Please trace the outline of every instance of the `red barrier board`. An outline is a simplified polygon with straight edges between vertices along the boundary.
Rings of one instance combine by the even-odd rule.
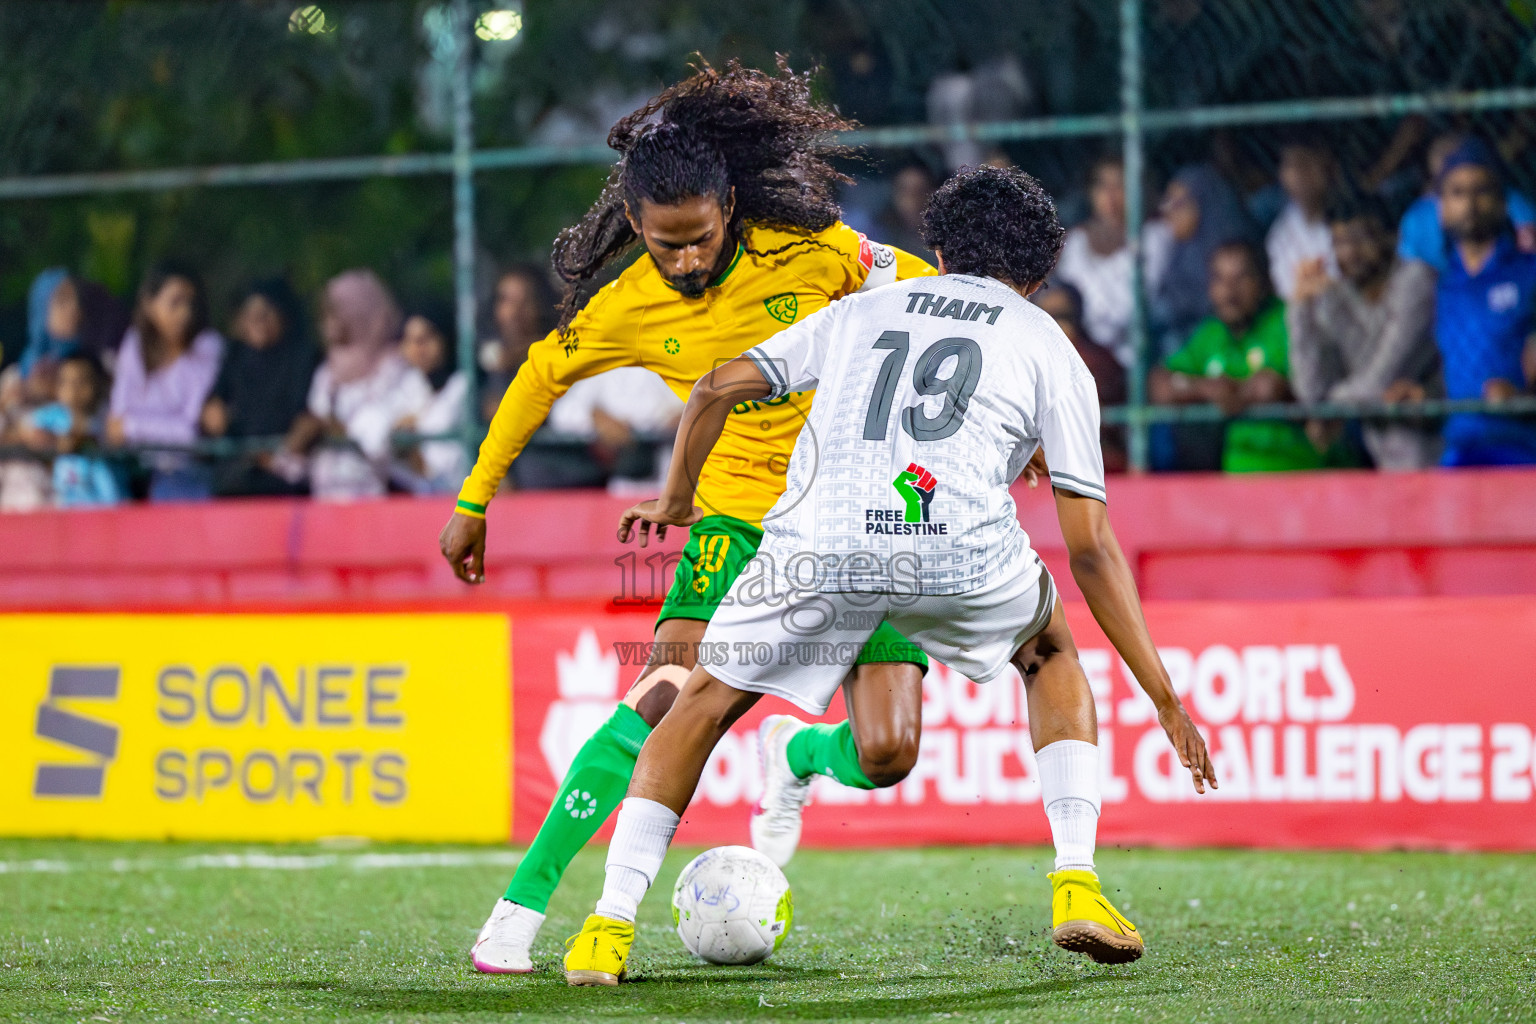
[[[1146,615],[1177,689],[1207,737],[1222,788],[1197,798],[1145,698],[1083,605],[1068,605],[1068,614],[1096,700],[1104,772],[1100,842],[1274,847],[1535,849],[1536,699],[1530,692],[1536,655],[1536,599],[1493,597],[1287,602],[1170,602],[1149,604]],[[894,788],[867,794],[821,780],[805,818],[805,843],[820,846],[1049,841],[1029,737],[1026,693],[1015,674],[981,687],[936,664],[924,682],[923,748],[912,776]],[[513,612],[515,755],[513,837],[531,840],[569,760],[643,666],[653,618],[582,603]],[[767,697],[716,748],[680,835],[686,843],[746,843],[747,813],[761,786],[755,730],[763,715],[793,708]],[[827,720],[843,717],[839,700]]]
[[[252,606],[349,610],[423,601],[464,608],[524,600],[576,601],[616,597],[649,577],[645,559],[616,541],[615,524],[627,501],[598,491],[520,492],[498,496],[488,512],[487,582],[471,589],[456,580],[438,552],[436,538],[452,507],[450,497],[392,498],[341,504],[291,498],[64,510],[0,516],[0,610],[225,610]],[[1404,473],[1341,472],[1117,476],[1108,483],[1112,519],[1142,594],[1149,600],[1255,600],[1536,594],[1536,468]],[[1049,491],[1014,486],[1019,518],[1069,601],[1080,596],[1065,569],[1065,555]],[[687,535],[674,531],[662,550],[677,552]]]

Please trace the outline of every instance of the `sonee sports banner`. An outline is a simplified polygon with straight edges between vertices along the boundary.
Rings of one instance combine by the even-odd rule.
[[[231,615],[0,615],[0,834],[92,837],[294,839],[349,835],[386,839],[499,841],[531,839],[577,749],[607,715],[650,655],[651,614],[585,603],[512,607],[485,614]],[[1103,767],[1103,842],[1274,847],[1536,849],[1536,703],[1530,693],[1536,654],[1536,599],[1449,598],[1271,603],[1162,603],[1146,611],[1176,688],[1209,740],[1222,788],[1197,798],[1140,691],[1081,605],[1067,613],[1096,702]],[[806,815],[805,842],[819,846],[1047,841],[1022,685],[1012,674],[980,687],[936,663],[924,682],[923,739],[916,769],[895,788],[868,793],[821,781]],[[747,813],[761,786],[755,727],[764,714],[795,709],[767,697],[716,748],[680,835],[685,843],[745,843]],[[579,800],[556,813],[591,814]]]
[[[1536,849],[1536,696],[1536,600],[1524,597],[1248,603],[1162,603],[1148,607],[1147,618],[1177,690],[1210,744],[1221,789],[1198,797],[1164,737],[1151,706],[1081,604],[1066,609],[1096,701],[1103,775],[1101,842],[1271,847]],[[921,753],[912,775],[893,789],[863,793],[820,779],[805,817],[805,843],[818,846],[1049,841],[1029,737],[1025,692],[1016,674],[980,687],[935,663],[925,681]],[[572,608],[515,617],[513,634],[518,703],[515,838],[531,840],[562,772],[647,660],[651,617]],[[755,728],[764,714],[798,710],[767,697],[716,748],[679,836],[685,843],[746,843],[748,811],[761,787]],[[825,720],[843,715],[839,700]]]
[[[509,818],[510,698],[508,622],[506,615],[2,615],[3,684],[0,688],[0,834],[113,838],[290,839],[348,836],[403,840],[505,840]]]

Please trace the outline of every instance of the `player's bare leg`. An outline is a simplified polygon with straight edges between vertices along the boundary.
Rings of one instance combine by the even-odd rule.
[[[1024,679],[1032,743],[1036,751],[1059,741],[1076,741],[1097,744],[1096,710],[1088,680],[1078,660],[1076,647],[1067,624],[1062,604],[1058,598],[1049,622],[1041,632],[1021,646],[1011,660]]]
[[[658,622],[654,635],[654,645],[648,662],[624,696],[622,703],[631,708],[653,729],[662,721],[696,664],[698,645],[708,624],[705,620],[671,618]]]
[[[759,700],[761,695],[736,689],[716,679],[705,669],[696,667],[666,716],[656,727],[639,755],[627,796],[655,801],[680,814],[694,794],[709,756],[724,733]]]
[[[565,962],[569,985],[615,985],[621,980],[634,933],[634,921],[640,900],[654,882],[685,807],[692,798],[708,758],[718,740],[759,698],[758,694],[737,690],[715,679],[703,667],[696,667],[671,709],[646,742],[637,761],[628,796],[621,807],[609,849],[603,895],[579,934],[571,940]]]
[[[923,672],[917,665],[909,663],[876,663],[856,666],[852,678],[843,685],[843,692],[858,758],[858,766],[866,780],[876,788],[891,787],[905,779],[916,763],[921,739],[922,689]]]
[[[922,670],[913,663],[857,664],[842,687],[852,730],[820,724],[809,725],[790,715],[767,716],[758,730],[764,789],[749,821],[753,847],[782,867],[792,859],[801,837],[802,815],[815,775],[827,775],[850,787],[866,789],[885,788],[901,782],[915,765],[921,736]]]
[[[1047,627],[1017,650],[1012,660],[1025,682],[1031,734],[1041,781],[1042,799],[1056,848],[1056,871],[1049,876],[1053,886],[1053,942],[1065,949],[1083,953],[1100,963],[1126,963],[1141,957],[1144,947],[1136,928],[1103,897],[1093,862],[1100,803],[1100,773],[1095,706],[1088,681],[1077,658],[1077,650],[1058,599]]]
[[[542,925],[548,901],[573,856],[589,841],[624,797],[635,758],[652,728],[663,719],[695,664],[698,645],[707,623],[699,619],[671,618],[657,623],[651,655],[615,712],[580,749],[565,776],[543,824],[502,898],[498,899],[472,948],[472,964],[483,973],[527,973],[532,971],[531,948]]]

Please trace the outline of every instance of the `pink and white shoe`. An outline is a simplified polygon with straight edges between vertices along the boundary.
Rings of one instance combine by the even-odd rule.
[[[503,898],[498,900],[489,918],[480,931],[471,952],[473,967],[481,973],[499,973],[524,974],[532,972],[531,947],[545,919],[545,915]]]
[[[763,793],[750,818],[750,831],[753,848],[767,856],[781,867],[787,865],[796,852],[802,831],[802,810],[810,798],[812,777],[801,779],[791,770],[787,760],[787,744],[806,724],[789,715],[772,715],[764,719],[759,728],[759,744],[763,773]]]

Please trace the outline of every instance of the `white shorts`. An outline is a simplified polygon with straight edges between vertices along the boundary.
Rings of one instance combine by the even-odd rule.
[[[886,621],[926,653],[975,682],[985,683],[1004,671],[1015,651],[1049,624],[1057,598],[1054,580],[1032,552],[1017,560],[1017,571],[1002,573],[996,581],[965,594],[925,596],[797,591],[775,600],[741,600],[740,586],[753,575],[743,570],[710,621],[700,645],[698,665],[733,688],[780,697],[815,715],[824,713],[864,645],[881,622]]]

